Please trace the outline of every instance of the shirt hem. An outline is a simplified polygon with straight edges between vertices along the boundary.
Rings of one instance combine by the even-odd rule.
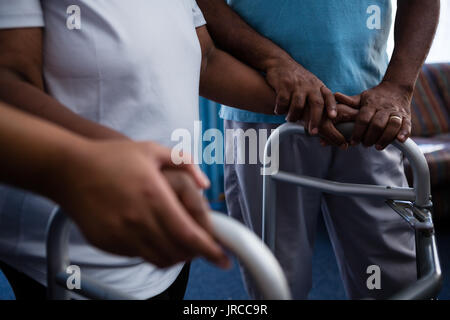
[[[43,16],[39,14],[28,14],[6,15],[0,15],[0,29],[26,28],[27,27],[41,27],[45,26],[45,24]]]

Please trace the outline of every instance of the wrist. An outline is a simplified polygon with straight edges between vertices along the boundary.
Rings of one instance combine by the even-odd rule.
[[[407,63],[401,59],[396,56],[391,59],[390,64],[383,78],[382,83],[385,83],[395,87],[399,90],[406,94],[412,95],[418,75],[419,71],[412,67]]]
[[[284,51],[282,50],[278,50],[280,51],[275,52],[264,59],[262,61],[262,71],[267,73],[268,70],[274,68],[279,67],[279,66],[288,64],[295,63],[295,60],[288,54]]]
[[[404,95],[408,96],[412,96],[414,90],[415,84],[415,80],[414,82],[402,81],[394,79],[386,78],[384,78],[380,84],[382,86],[388,86],[395,89],[395,90],[400,92]]]
[[[45,195],[59,204],[64,205],[68,198],[67,191],[76,183],[77,179],[84,179],[82,173],[83,167],[86,167],[89,163],[89,158],[92,142],[88,139],[76,136],[78,137],[71,137],[70,141],[66,141],[57,148],[55,148],[50,156],[51,161],[48,161],[42,171],[45,182]]]

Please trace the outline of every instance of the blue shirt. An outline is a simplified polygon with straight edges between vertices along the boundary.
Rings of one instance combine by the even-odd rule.
[[[386,70],[388,63],[386,48],[391,22],[391,5],[390,0],[347,0],[343,1],[331,0],[228,0],[229,5],[253,28],[288,52],[294,59],[324,82],[327,87],[334,92],[338,91],[350,95],[358,94],[367,89],[379,84]],[[284,122],[285,116],[271,116],[223,106],[220,111],[220,116],[225,119],[247,122],[259,122],[280,123]]]

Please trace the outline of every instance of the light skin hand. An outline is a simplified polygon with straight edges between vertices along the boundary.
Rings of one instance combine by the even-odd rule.
[[[322,119],[323,112],[325,107],[328,118],[333,119],[337,116],[337,104],[334,95],[324,84],[324,83],[286,54],[272,62],[266,70],[266,81],[273,87],[276,92],[276,101],[275,114],[287,114],[286,120],[294,122],[299,120],[303,120],[307,129],[310,134],[314,135],[319,132],[319,126]]]
[[[89,241],[100,248],[113,253],[130,256],[139,256],[160,267],[167,267],[176,263],[189,260],[197,256],[203,256],[220,267],[229,267],[229,260],[219,245],[213,238],[207,205],[199,191],[209,185],[208,181],[195,165],[174,166],[170,157],[170,150],[150,142],[88,142],[81,157],[77,155],[69,155],[69,161],[63,162],[72,164],[59,170],[61,187],[69,184],[70,188],[51,188],[56,191],[52,195],[73,218]]]
[[[359,95],[350,97],[340,93],[336,93],[336,100],[356,108],[359,107],[360,111],[356,118],[354,130],[350,141],[351,145],[356,145],[361,142],[364,146],[368,147],[374,145],[378,150],[382,150],[396,139],[403,143],[411,134],[411,112],[410,108],[412,97],[412,91],[387,81],[383,81],[377,86],[371,89],[365,91]]]
[[[182,204],[187,212],[191,215],[195,222],[211,235],[213,234],[213,230],[209,216],[210,208],[207,201],[203,196],[202,189],[189,173],[178,169],[163,169],[162,172],[164,176]],[[198,254],[186,245],[186,250],[192,254],[192,256],[197,256]]]

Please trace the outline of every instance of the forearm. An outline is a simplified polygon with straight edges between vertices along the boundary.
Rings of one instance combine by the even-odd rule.
[[[262,36],[251,27],[235,12],[228,6],[224,0],[196,0],[201,9],[208,24],[208,29],[211,35],[218,47],[230,53],[242,61],[257,69],[265,72],[269,68],[275,64],[281,59],[293,59],[284,50],[268,39]]]
[[[398,0],[398,5],[394,31],[395,45],[393,54],[387,71],[383,80],[394,83],[412,92],[419,73],[431,46],[437,26],[439,18],[439,9],[440,5],[439,0]]]
[[[262,76],[256,71],[245,65],[226,53],[218,49],[212,49],[212,51],[208,56],[207,61],[202,70],[200,84],[200,95],[211,100],[230,106],[255,112],[269,114],[274,114],[275,98],[275,93]]]
[[[74,135],[67,131],[52,124],[19,111],[0,102],[0,168],[0,182],[12,185],[39,193],[56,201],[58,192],[62,185],[58,181],[64,181],[64,172],[71,166],[70,162],[80,154],[87,142],[84,138]]]
[[[76,114],[47,94],[44,89],[43,72],[43,60],[42,53],[44,49],[43,44],[43,30],[40,28],[18,28],[16,29],[0,29],[0,100],[8,103],[16,108],[39,117],[43,118],[84,136],[98,139],[117,138],[125,138],[123,135],[110,129],[88,120]]]
[[[95,139],[125,139],[126,137],[118,132],[82,117],[76,114],[40,89],[34,85],[21,78],[12,72],[4,68],[0,68],[0,99],[5,102],[10,104],[21,110],[47,120],[63,127],[80,135]]]

